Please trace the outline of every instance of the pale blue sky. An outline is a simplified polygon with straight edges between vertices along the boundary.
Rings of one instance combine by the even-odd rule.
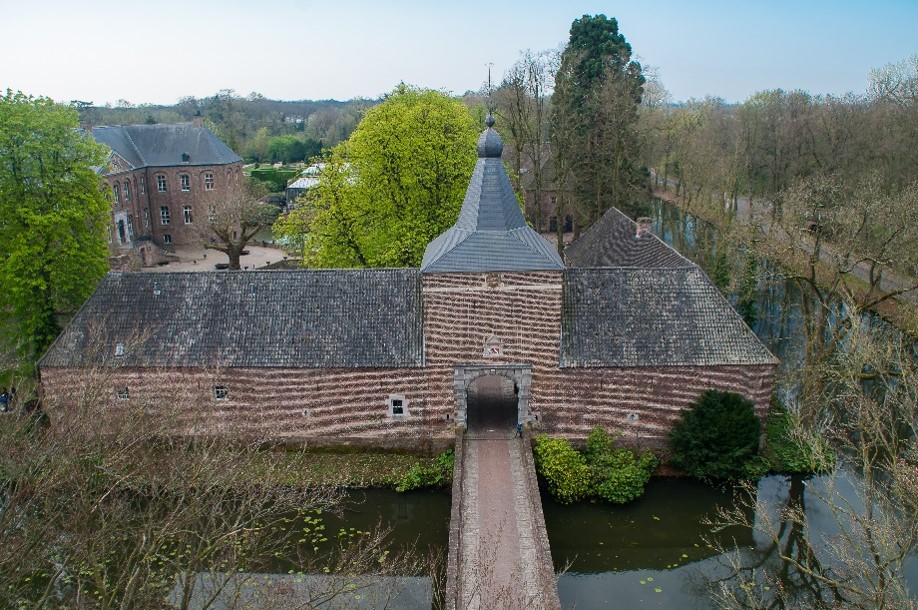
[[[356,96],[377,97],[400,82],[458,93],[478,88],[486,78],[486,63],[493,62],[497,81],[522,51],[556,48],[567,39],[571,22],[582,15],[602,13],[618,19],[621,30],[643,62],[657,68],[663,82],[677,100],[714,95],[740,102],[756,91],[771,88],[798,89],[831,94],[865,91],[869,70],[918,53],[918,0],[732,0],[632,0],[628,2],[560,0],[468,0],[451,2],[382,0],[160,0],[153,2],[82,0],[0,0],[0,86],[66,101],[174,103],[181,95],[207,96],[226,88],[243,95],[255,91],[274,99],[348,99]]]

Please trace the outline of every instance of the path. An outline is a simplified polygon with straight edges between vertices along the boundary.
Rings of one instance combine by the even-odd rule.
[[[560,607],[528,435],[522,439],[516,437],[511,426],[484,414],[457,443],[461,444],[458,484],[454,484],[453,521],[459,520],[458,527],[451,527],[450,556],[450,572],[455,571],[455,588],[447,593],[447,607],[460,609],[499,608],[511,610],[534,609],[556,609]]]

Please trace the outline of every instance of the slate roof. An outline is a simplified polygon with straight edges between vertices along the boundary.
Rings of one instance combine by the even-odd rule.
[[[698,267],[691,265],[680,268],[637,269],[633,268],[567,269],[564,277],[560,366],[565,367],[613,367],[746,364],[776,364],[775,359]]]
[[[678,268],[693,264],[653,234],[648,233],[636,238],[636,223],[617,209],[611,208],[580,237],[565,250],[565,257],[570,267],[625,267],[648,268]]]
[[[359,270],[299,270],[167,273],[110,273],[41,360],[40,367],[67,367],[116,362],[125,366],[206,367],[413,367],[422,365],[422,305],[418,269],[367,269]],[[117,344],[125,344],[125,355],[115,358]]]
[[[224,165],[243,161],[240,157],[229,148],[206,127],[195,127],[193,123],[175,124],[135,125],[125,126],[100,126],[92,129],[91,134],[95,140],[106,145],[128,162],[135,168],[152,167]],[[183,163],[182,154],[187,152],[190,157],[189,162]]]
[[[564,269],[564,264],[552,245],[527,225],[501,159],[503,146],[500,137],[492,127],[494,119],[489,116],[487,129],[481,134],[478,144],[478,159],[466,193],[458,219],[452,227],[428,244],[421,265],[421,273],[558,270]]]

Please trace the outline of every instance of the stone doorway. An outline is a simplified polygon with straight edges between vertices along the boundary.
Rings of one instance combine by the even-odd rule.
[[[529,421],[529,400],[531,380],[531,367],[523,365],[511,366],[457,366],[454,370],[454,387],[456,398],[457,424],[466,426],[470,433],[503,436],[512,435],[518,422],[525,423]]]

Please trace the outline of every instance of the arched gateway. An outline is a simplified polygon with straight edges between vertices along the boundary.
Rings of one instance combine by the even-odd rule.
[[[469,366],[454,366],[454,384],[457,424],[465,426],[472,432],[479,432],[477,425],[489,424],[497,428],[497,432],[511,432],[517,423],[528,423],[531,419],[529,404],[531,387],[532,369],[531,365],[505,365],[495,366],[467,365]],[[497,415],[479,412],[475,412],[474,405],[470,413],[470,391],[475,383],[490,377],[496,377],[507,380],[512,384],[512,393],[515,400],[515,412],[508,417],[502,413]],[[499,398],[508,398],[505,396],[495,397],[494,403]],[[485,408],[479,405],[479,409]]]

